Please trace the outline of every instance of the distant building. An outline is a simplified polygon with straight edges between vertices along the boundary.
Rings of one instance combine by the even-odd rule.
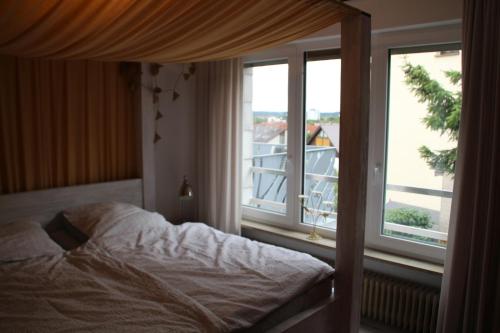
[[[324,146],[328,146],[335,147],[339,152],[339,145],[340,123],[330,123],[328,124],[309,124],[306,129],[307,133],[307,145]]]
[[[319,110],[313,109],[309,109],[307,112],[307,119],[312,120],[319,120],[321,116]]]
[[[254,142],[262,143],[279,144],[286,144],[287,140],[287,122],[283,121],[269,121],[255,124],[253,128],[253,136]]]

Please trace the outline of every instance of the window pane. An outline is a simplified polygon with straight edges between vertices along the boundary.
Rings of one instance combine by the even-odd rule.
[[[438,50],[434,49],[406,50],[392,50],[390,57],[390,77],[386,183],[383,234],[400,238],[441,246],[446,246],[453,185],[454,165],[456,154],[459,115],[461,106],[461,55],[459,50],[442,49]]]
[[[337,186],[339,162],[338,157],[339,151],[340,91],[340,76],[341,62],[338,55],[322,51],[315,56],[315,53],[306,54],[305,122],[304,132],[305,134],[303,192],[305,196],[304,203],[308,210],[303,209],[302,216],[303,223],[312,224],[316,221],[315,225],[336,230],[337,195]]]
[[[288,63],[266,65],[257,65],[246,67],[244,71],[243,116],[243,157],[242,204],[264,210],[285,214],[286,208],[287,186],[285,169],[287,158],[287,144],[288,126],[287,122],[288,102]]]

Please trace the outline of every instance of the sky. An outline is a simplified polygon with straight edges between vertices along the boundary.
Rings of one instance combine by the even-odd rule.
[[[306,68],[306,110],[314,109],[320,112],[340,112],[340,60],[332,60],[308,61]],[[252,105],[253,111],[267,111],[280,112],[287,111],[288,97],[288,64],[280,64],[278,65],[273,65],[253,67],[252,92]]]

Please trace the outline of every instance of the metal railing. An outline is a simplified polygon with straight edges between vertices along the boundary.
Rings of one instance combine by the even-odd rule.
[[[249,171],[253,173],[272,174],[281,176],[285,176],[287,175],[285,170],[275,169],[271,168],[257,167],[251,167]],[[307,173],[306,172],[305,177],[310,179],[322,181],[337,182],[339,177],[326,175],[311,173]]]
[[[398,232],[412,235],[434,239],[439,241],[446,242],[448,234],[446,233],[430,229],[426,229],[415,227],[394,223],[384,222],[384,230]]]
[[[426,229],[388,222],[384,222],[384,229],[386,230],[435,239],[442,242],[446,242],[447,238],[447,233],[430,229]],[[386,184],[386,190],[401,192],[431,196],[435,196],[452,199],[453,191],[440,190],[392,184]],[[251,167],[249,172],[253,173],[272,174],[278,176],[286,176],[287,174],[285,170],[261,167]],[[251,203],[255,205],[265,205],[282,210],[286,208],[286,204],[281,202],[277,202],[270,200],[252,198]],[[318,181],[324,181],[333,183],[338,182],[338,177],[313,173],[305,173],[305,178]]]
[[[452,191],[440,190],[424,188],[408,186],[389,184],[386,185],[386,190],[387,190],[410,193],[417,194],[432,196],[436,196],[448,198],[452,198],[453,193]]]

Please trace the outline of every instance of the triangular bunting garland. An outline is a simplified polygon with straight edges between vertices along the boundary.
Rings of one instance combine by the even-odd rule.
[[[157,143],[160,139],[161,141],[161,136],[157,133],[155,133],[154,139],[154,143]]]
[[[180,97],[180,95],[181,94],[177,93],[174,89],[173,96],[172,100],[174,101]]]

